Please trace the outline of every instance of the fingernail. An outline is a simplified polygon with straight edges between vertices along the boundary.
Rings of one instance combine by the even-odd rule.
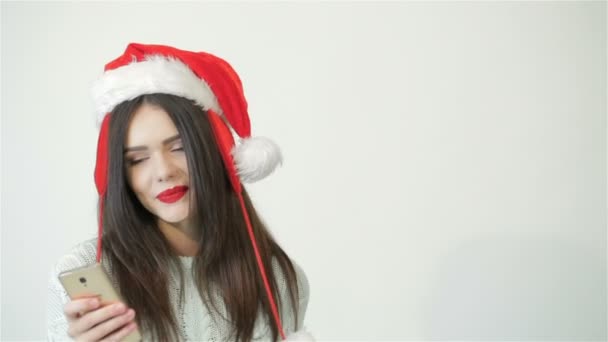
[[[125,308],[124,304],[120,303],[118,303],[114,305],[114,309],[121,311],[123,311]]]

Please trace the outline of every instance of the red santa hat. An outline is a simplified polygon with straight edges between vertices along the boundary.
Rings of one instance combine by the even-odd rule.
[[[102,218],[104,197],[108,181],[108,137],[110,113],[118,104],[145,94],[162,93],[175,95],[190,99],[206,111],[232,186],[240,201],[242,212],[271,307],[275,322],[282,338],[286,339],[274,299],[271,292],[242,195],[241,182],[253,182],[268,176],[282,161],[281,153],[277,145],[269,139],[258,137],[252,137],[247,105],[240,79],[231,66],[221,58],[205,52],[192,52],[161,45],[149,45],[130,43],[123,54],[106,65],[102,76],[93,84],[92,92],[97,122],[100,126],[95,173],[95,182],[100,198],[97,261],[101,263],[103,223]],[[313,340],[306,332],[301,331],[289,336],[288,340]],[[239,145],[235,144],[234,135],[241,139]]]

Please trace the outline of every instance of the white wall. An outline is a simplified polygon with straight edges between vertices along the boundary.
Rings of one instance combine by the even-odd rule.
[[[229,60],[243,79],[255,133],[272,137],[283,147],[285,166],[268,179],[249,188],[261,213],[286,250],[306,269],[312,288],[306,323],[319,340],[606,340],[606,2],[574,2],[364,3],[322,3],[172,4],[2,3],[2,205],[1,272],[2,341],[44,339],[47,275],[53,263],[73,245],[94,235],[96,195],[92,177],[97,136],[88,91],[90,82],[100,75],[104,64],[122,53],[128,42],[155,43],[211,52]]]

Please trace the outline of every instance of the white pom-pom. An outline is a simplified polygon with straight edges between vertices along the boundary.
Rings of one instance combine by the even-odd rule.
[[[263,179],[274,171],[276,167],[282,163],[282,156],[279,147],[270,139],[262,137],[251,137],[241,140],[240,144],[234,147],[232,152],[238,174],[242,181],[250,183]]]
[[[292,341],[309,342],[314,342],[315,340],[313,336],[311,334],[304,330],[300,330],[290,334],[286,337],[285,341]]]

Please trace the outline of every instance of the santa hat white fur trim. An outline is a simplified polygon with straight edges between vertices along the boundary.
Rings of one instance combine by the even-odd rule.
[[[251,183],[262,179],[271,174],[282,162],[282,155],[278,146],[271,140],[264,137],[249,137],[251,138],[242,139],[240,143],[233,148],[232,153],[234,159],[237,172],[242,181]]]
[[[314,342],[315,340],[313,336],[311,334],[304,330],[300,330],[290,334],[286,337],[285,341],[291,341],[310,342]]]
[[[191,69],[178,59],[159,55],[150,55],[143,61],[132,63],[106,72],[92,84],[92,95],[95,107],[96,120],[98,127],[107,113],[112,111],[115,106],[127,100],[131,100],[143,94],[162,93],[177,95],[192,100],[206,110],[211,109],[222,116],[223,113],[215,96],[206,82],[193,73]]]

